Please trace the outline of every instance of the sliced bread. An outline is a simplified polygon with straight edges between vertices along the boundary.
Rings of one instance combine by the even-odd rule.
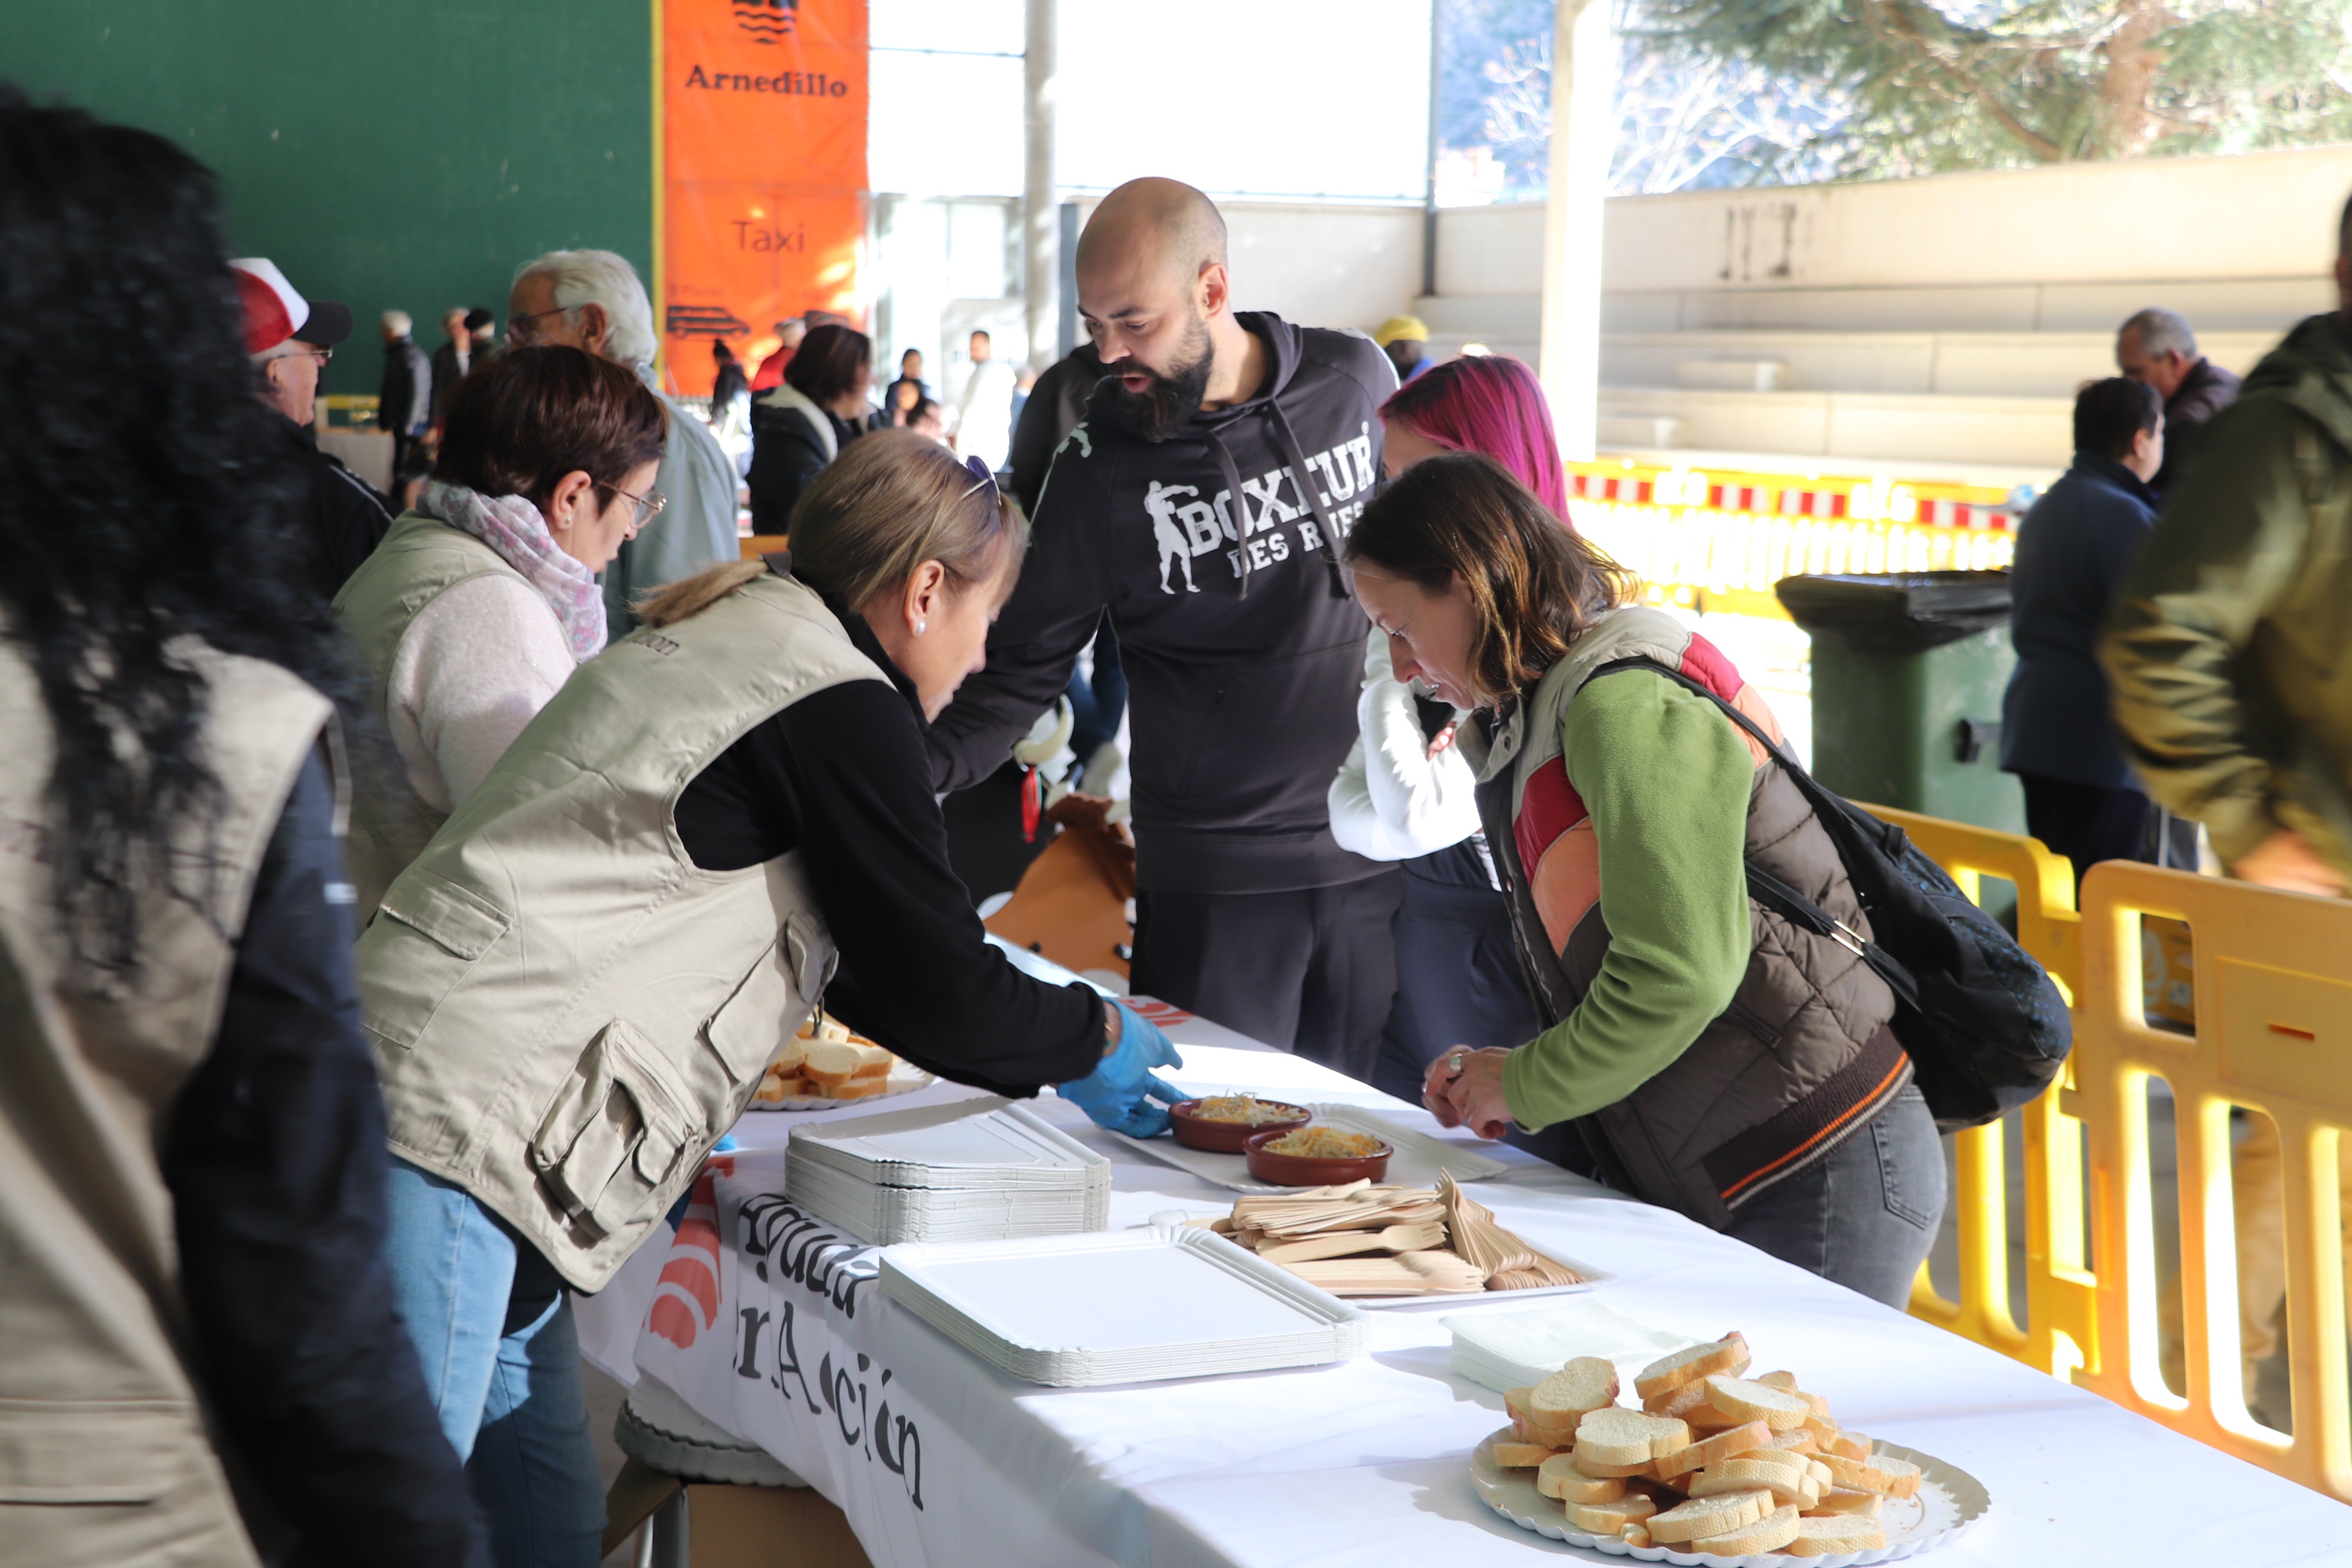
[[[1837,1486],[1852,1489],[1870,1491],[1898,1498],[1909,1498],[1916,1494],[1922,1475],[1917,1466],[1891,1456],[1875,1455],[1863,1461],[1833,1454],[1822,1457],[1819,1462],[1828,1467]]]
[[[1535,1483],[1538,1494],[1563,1501],[1593,1504],[1615,1501],[1626,1497],[1629,1489],[1623,1478],[1590,1478],[1575,1468],[1570,1456],[1558,1455],[1545,1460],[1538,1467]]]
[[[1743,1336],[1735,1331],[1717,1342],[1685,1348],[1654,1362],[1635,1379],[1636,1394],[1645,1401],[1655,1395],[1685,1386],[1714,1373],[1738,1374],[1749,1365],[1749,1353]]]
[[[1577,1426],[1586,1414],[1613,1405],[1619,1394],[1619,1378],[1612,1363],[1599,1357],[1579,1357],[1532,1387],[1526,1402],[1530,1418],[1541,1426]]]
[[[1601,1465],[1630,1465],[1644,1468],[1654,1460],[1690,1446],[1690,1429],[1685,1422],[1613,1405],[1586,1414],[1577,1427],[1575,1442],[1578,1454]]]
[[[1653,1537],[1644,1524],[1638,1521],[1630,1521],[1622,1526],[1618,1533],[1618,1539],[1631,1548],[1644,1549],[1653,1545]]]
[[[797,1037],[784,1042],[776,1051],[768,1065],[769,1070],[788,1077],[799,1075],[805,1057],[808,1040]]]
[[[1882,1550],[1887,1544],[1883,1526],[1877,1520],[1851,1515],[1824,1518],[1801,1518],[1795,1536],[1781,1550],[1797,1556],[1822,1556]]]
[[[1820,1445],[1820,1451],[1825,1456],[1833,1454],[1858,1460],[1864,1460],[1870,1458],[1873,1450],[1873,1440],[1860,1433],[1842,1432]]]
[[[1630,1494],[1613,1501],[1591,1504],[1564,1503],[1564,1510],[1570,1528],[1599,1536],[1613,1537],[1629,1522],[1645,1521],[1657,1511],[1655,1502],[1645,1495]]]
[[[807,1043],[803,1069],[804,1075],[815,1082],[830,1085],[846,1082],[855,1075],[862,1061],[861,1049],[848,1042],[819,1038]]]
[[[1802,1397],[1756,1382],[1721,1374],[1711,1374],[1704,1380],[1711,1405],[1739,1422],[1761,1420],[1774,1432],[1791,1430],[1801,1426],[1812,1412]]]
[[[1783,1505],[1757,1522],[1730,1532],[1698,1539],[1691,1543],[1691,1550],[1701,1553],[1733,1556],[1780,1551],[1794,1539],[1801,1525],[1796,1510]]]
[[[1537,1468],[1546,1460],[1560,1454],[1561,1450],[1549,1446],[1503,1438],[1494,1441],[1492,1451],[1496,1465],[1503,1468]]]
[[[854,1077],[837,1083],[823,1086],[818,1089],[818,1093],[835,1100],[851,1100],[877,1096],[886,1092],[888,1088],[887,1078]]]
[[[1803,1511],[1811,1516],[1850,1515],[1868,1519],[1877,1519],[1882,1512],[1885,1500],[1882,1494],[1833,1487],[1825,1492],[1816,1504]]]
[[[1770,1490],[1779,1502],[1802,1507],[1813,1505],[1827,1489],[1804,1471],[1801,1459],[1792,1464],[1779,1462],[1779,1456],[1746,1458],[1726,1461],[1699,1473],[1688,1485],[1689,1494],[1696,1498],[1760,1488]]]
[[[1820,1451],[1818,1441],[1810,1430],[1801,1427],[1790,1431],[1770,1434],[1768,1440],[1750,1452],[1764,1453],[1785,1453],[1811,1457]],[[1744,1457],[1743,1453],[1728,1457]]]
[[[1657,1514],[1648,1521],[1654,1541],[1668,1543],[1688,1542],[1703,1536],[1725,1533],[1753,1524],[1779,1506],[1770,1491],[1758,1489],[1723,1493],[1703,1498],[1694,1498]]]
[[[1642,1407],[1649,1413],[1686,1420],[1693,1412],[1711,1409],[1705,1383],[1700,1381],[1645,1397]]]
[[[1678,1475],[1688,1473],[1750,1451],[1769,1447],[1771,1436],[1765,1423],[1751,1421],[1694,1443],[1658,1460],[1656,1472],[1661,1479],[1671,1481]]]

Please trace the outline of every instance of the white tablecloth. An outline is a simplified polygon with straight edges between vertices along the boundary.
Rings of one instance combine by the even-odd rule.
[[[624,1382],[650,1373],[719,1426],[766,1448],[844,1508],[877,1568],[965,1564],[1465,1568],[1563,1557],[1624,1564],[1524,1532],[1485,1508],[1468,1482],[1466,1454],[1504,1420],[1499,1396],[1448,1372],[1448,1311],[1533,1310],[1539,1302],[1508,1297],[1374,1311],[1370,1355],[1351,1363],[1293,1372],[1073,1391],[1019,1384],[987,1368],[880,1294],[872,1254],[793,1209],[783,1192],[782,1148],[799,1115],[747,1115],[675,1246],[656,1238],[579,1317],[589,1356]],[[1977,1476],[1994,1500],[1987,1519],[1932,1561],[1961,1566],[2352,1563],[2352,1510],[1664,1211],[1625,1200],[1511,1150],[1512,1174],[1473,1189],[1507,1225],[1550,1250],[1612,1275],[1599,1298],[1627,1317],[1699,1339],[1744,1331],[1762,1367],[1794,1370],[1852,1428],[1936,1455]],[[1049,1094],[1036,1108],[1115,1160],[1112,1226],[1139,1225],[1158,1211],[1222,1212],[1234,1195],[1126,1148]],[[1176,1075],[1187,1088],[1242,1087],[1367,1104],[1429,1131],[1433,1119],[1308,1062],[1268,1055],[1254,1082],[1228,1081],[1245,1063],[1220,1055],[1210,1077]],[[1180,1046],[1248,1044],[1196,1019],[1169,1028]],[[969,1092],[943,1085],[886,1103],[893,1109]]]

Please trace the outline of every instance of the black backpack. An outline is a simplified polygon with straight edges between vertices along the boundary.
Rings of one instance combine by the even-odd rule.
[[[1654,671],[1710,700],[1769,752],[1804,795],[1838,850],[1875,939],[1864,939],[1769,872],[1748,863],[1750,896],[1797,925],[1841,942],[1863,957],[1894,991],[1898,1006],[1891,1026],[1914,1063],[1915,1077],[1941,1131],[1948,1132],[1990,1122],[2040,1096],[2056,1077],[2072,1046],[2071,1016],[2048,973],[2007,931],[1968,899],[1942,868],[1916,847],[1900,828],[1861,809],[1814,780],[1746,714],[1696,680],[1652,659],[1638,657],[1606,665],[1592,677],[1637,668]]]

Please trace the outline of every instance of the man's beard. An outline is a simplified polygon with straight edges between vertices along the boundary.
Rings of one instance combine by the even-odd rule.
[[[1112,367],[1104,384],[1112,413],[1139,437],[1153,444],[1167,440],[1194,415],[1202,405],[1213,363],[1213,346],[1203,321],[1196,316],[1189,325],[1176,362],[1165,374],[1130,360]],[[1152,384],[1140,393],[1129,392],[1118,378],[1129,374],[1149,375]]]

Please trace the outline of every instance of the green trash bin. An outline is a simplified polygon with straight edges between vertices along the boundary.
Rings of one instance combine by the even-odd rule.
[[[1825,785],[1852,799],[2017,834],[2025,832],[2022,792],[2016,779],[2000,769],[2000,729],[2004,692],[2016,658],[2007,632],[2011,595],[2008,573],[1955,571],[1880,575],[1809,575],[1781,579],[1775,591],[1795,622],[1811,635],[1812,772]]]

